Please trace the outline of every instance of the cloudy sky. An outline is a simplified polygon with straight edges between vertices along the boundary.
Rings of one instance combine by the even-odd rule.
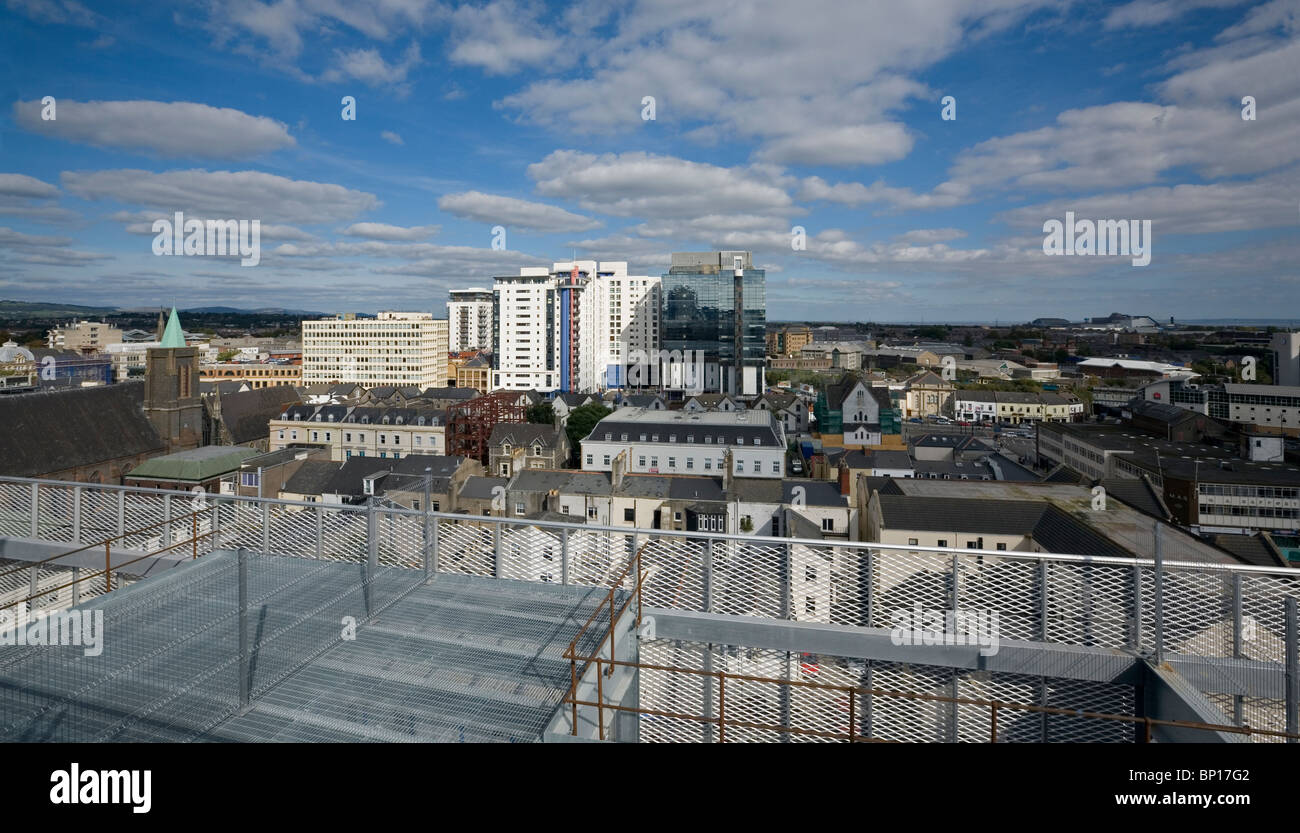
[[[397,308],[441,311],[447,290],[572,257],[628,261],[634,273],[661,274],[672,251],[747,248],[767,271],[768,318],[895,321],[1073,319],[1115,311],[1185,317],[1300,317],[1300,0],[1074,0],[799,0],[597,0],[572,3],[307,0],[83,3],[76,0],[0,0],[0,298],[130,306],[163,304],[371,311]],[[261,264],[242,268],[237,258],[154,256],[152,222],[179,210],[193,218],[258,219],[263,232]],[[1045,256],[1043,223],[1070,211],[1080,218],[1150,220],[1153,234],[1151,265],[1135,268],[1128,257]],[[506,228],[505,250],[492,249],[494,225]],[[355,120],[342,119],[344,95],[355,98]],[[802,251],[791,246],[796,225],[807,232]],[[943,119],[946,95],[954,99],[956,119]],[[54,120],[43,118],[46,96],[55,98]],[[1254,99],[1254,119],[1242,118],[1245,96]]]

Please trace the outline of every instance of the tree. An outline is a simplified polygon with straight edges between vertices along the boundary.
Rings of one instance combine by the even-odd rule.
[[[227,362],[229,361],[239,354],[239,351],[234,349],[227,349],[219,352],[217,358],[218,362]]]
[[[571,411],[566,422],[566,432],[575,456],[580,455],[581,449],[581,441],[587,437],[598,422],[612,412],[599,403],[593,402],[576,408]]]
[[[555,421],[555,415],[552,403],[548,402],[540,402],[529,406],[526,410],[526,421],[533,424],[554,425]]]

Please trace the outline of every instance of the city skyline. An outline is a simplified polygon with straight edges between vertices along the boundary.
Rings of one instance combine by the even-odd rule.
[[[627,261],[630,274],[663,275],[673,251],[746,249],[767,275],[768,320],[915,322],[1019,321],[1115,310],[1183,319],[1248,318],[1300,302],[1296,132],[1300,113],[1294,2],[1053,4],[1004,0],[972,10],[954,1],[918,12],[874,3],[801,11],[797,25],[779,3],[729,18],[707,3],[382,5],[367,17],[313,3],[247,3],[176,10],[141,8],[129,23],[115,21],[106,6],[50,1],[5,4],[3,44],[11,57],[1,108],[0,297],[89,304],[265,307],[335,311],[442,310],[449,291],[566,259]],[[260,221],[259,265],[241,268],[238,257],[154,257],[154,221],[176,212],[197,218]],[[1055,258],[1044,253],[1043,225],[1072,213],[1101,228],[1107,220],[1150,224],[1149,266],[1125,256]]]

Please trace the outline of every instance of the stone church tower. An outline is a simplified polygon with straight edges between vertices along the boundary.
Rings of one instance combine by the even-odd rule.
[[[195,448],[203,442],[203,408],[199,387],[199,361],[198,348],[186,346],[177,311],[173,308],[161,340],[161,346],[147,350],[146,375],[143,409],[166,444],[168,453]]]

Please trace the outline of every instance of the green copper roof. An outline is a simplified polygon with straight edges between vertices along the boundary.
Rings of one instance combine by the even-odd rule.
[[[173,307],[160,345],[163,348],[182,348],[186,346],[183,333],[175,307]]]
[[[130,471],[127,476],[131,478],[187,481],[195,483],[238,470],[243,461],[260,453],[254,449],[238,446],[205,446],[150,459]]]

